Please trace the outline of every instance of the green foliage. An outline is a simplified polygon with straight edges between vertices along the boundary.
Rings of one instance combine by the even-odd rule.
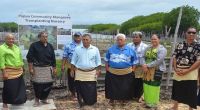
[[[171,34],[174,33],[176,26],[178,16],[180,8],[180,7],[173,9],[168,13],[157,13],[146,16],[137,16],[123,23],[122,24],[120,28],[120,32],[128,34],[131,32],[136,31],[142,31],[147,33],[150,32],[152,32],[161,33],[163,29],[164,31],[164,26],[166,25],[169,27],[171,27]],[[186,5],[187,6],[183,6],[183,12],[181,22],[179,29],[179,35],[189,27],[194,27],[200,30],[200,26],[198,22],[199,22],[200,12],[196,9],[193,7]]]
[[[193,27],[199,28],[198,27],[199,25],[198,20],[199,22],[200,12],[198,10],[193,7],[186,5],[187,6],[183,6],[182,17],[179,29],[179,34],[180,34],[185,31],[186,31],[187,28],[192,26]],[[173,10],[166,14],[166,16],[165,16],[163,21],[163,25],[168,25],[166,26],[171,27],[171,34],[174,33],[176,27],[178,15],[179,15],[180,7],[174,9]]]
[[[197,28],[198,31],[200,31],[200,23]]]
[[[147,16],[138,16],[134,17],[131,19],[123,23],[122,24],[120,28],[120,32],[125,33],[129,33],[135,31],[140,31],[149,32],[156,31],[161,32],[161,31],[163,28],[162,22],[166,13],[154,13],[156,14],[152,14]]]
[[[56,60],[56,64],[57,72],[57,77],[61,77],[62,73],[61,72],[61,60]]]
[[[162,22],[160,21],[158,22],[147,23],[134,28],[131,28],[130,27],[129,32],[137,31],[150,32],[158,33],[162,31]]]
[[[170,40],[169,39],[165,39],[167,40],[160,41],[160,45],[161,44],[165,46],[171,46],[172,44]]]
[[[105,24],[85,25],[73,25],[73,28],[80,29],[88,29],[89,32],[96,33],[100,33],[113,34],[117,33],[117,31],[119,28],[121,33],[129,34],[130,32],[137,31],[142,31],[148,33],[153,33],[151,32],[158,33],[158,34],[163,32],[165,26],[171,27],[170,35],[171,34],[173,34],[175,30],[177,20],[180,8],[181,7],[179,7],[172,9],[169,13],[165,13],[161,12],[145,16],[137,16],[130,19],[121,24],[121,26],[120,26],[116,24]],[[179,29],[179,35],[189,27],[194,27],[200,30],[199,20],[200,14],[200,13],[198,10],[191,6],[185,5],[187,6],[183,6],[183,12],[181,21]],[[7,22],[9,23],[0,23],[0,31],[16,32],[18,27],[16,23],[12,22]]]
[[[119,26],[115,24],[94,24],[96,25],[91,25],[88,29],[89,32],[96,33],[100,33],[98,32],[103,33],[110,33],[110,34],[118,32],[117,31],[118,28],[119,30]]]
[[[7,32],[15,32],[19,29],[17,29],[18,27],[16,23],[12,22],[7,22],[9,23],[0,23],[0,32],[4,31]]]

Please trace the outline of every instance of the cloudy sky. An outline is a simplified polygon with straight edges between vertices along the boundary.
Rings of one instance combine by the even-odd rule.
[[[125,21],[135,16],[142,15],[147,15],[158,12],[168,12],[177,7],[188,4],[188,5],[193,6],[199,10],[200,12],[200,1],[198,0],[1,0],[0,3],[0,22],[4,22],[17,21],[17,16],[18,14],[23,12],[30,13],[54,13],[70,15],[72,19],[72,23],[75,24],[87,24],[108,23],[113,23],[120,24]]]

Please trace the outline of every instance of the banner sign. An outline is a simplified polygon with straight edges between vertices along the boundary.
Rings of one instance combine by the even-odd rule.
[[[23,51],[23,57],[25,58],[26,55],[31,43],[32,43],[39,40],[38,38],[38,34],[42,31],[46,31],[48,34],[48,42],[51,43],[56,51],[56,56],[61,59],[64,46],[65,45],[69,44],[72,40],[72,24],[71,19],[69,15],[55,14],[47,14],[29,13],[22,13],[18,15],[18,38],[19,44],[21,48]]]

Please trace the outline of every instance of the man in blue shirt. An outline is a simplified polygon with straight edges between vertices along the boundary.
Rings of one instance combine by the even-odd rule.
[[[118,43],[109,48],[106,54],[105,60],[106,62],[106,71],[107,71],[105,79],[105,92],[106,98],[110,99],[110,103],[113,104],[114,100],[117,100],[121,102],[122,102],[123,105],[125,101],[128,100],[132,99],[133,93],[132,94],[134,79],[133,73],[135,69],[135,66],[138,62],[136,54],[136,52],[124,43],[126,43],[126,38],[124,34],[119,34],[116,36],[117,42]]]
[[[96,103],[97,101],[97,91],[96,87],[97,77],[100,75],[101,71],[101,59],[100,54],[98,48],[92,45],[91,44],[92,39],[90,34],[84,34],[82,37],[82,41],[83,45],[77,47],[74,52],[72,58],[71,62],[72,66],[71,71],[71,76],[73,77],[75,76],[76,89],[78,101],[81,107],[84,105],[92,105]]]
[[[76,47],[81,45],[81,34],[80,32],[76,32],[73,37],[73,41],[68,45],[65,45],[64,49],[62,63],[62,67],[61,65],[62,72],[64,72],[65,66],[66,64],[67,66],[67,72],[68,84],[69,90],[71,93],[72,98],[75,98],[75,84],[73,76],[72,78],[70,74],[71,69],[69,68],[71,68],[71,64],[70,64],[72,57],[74,51]]]

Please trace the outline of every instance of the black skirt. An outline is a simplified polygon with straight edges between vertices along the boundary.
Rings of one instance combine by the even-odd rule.
[[[134,79],[133,92],[133,97],[138,99],[142,96],[143,92],[143,79],[141,78],[136,78]]]
[[[92,105],[96,103],[97,101],[97,94],[96,81],[75,81],[76,85],[77,99],[78,97],[79,104],[84,105]]]
[[[200,105],[200,88],[198,91],[197,101],[198,99],[197,104],[199,107]]]
[[[131,73],[124,75],[116,75],[109,72],[106,73],[105,82],[105,95],[107,99],[118,100],[131,100],[133,97],[133,89],[134,79],[135,79],[132,73]]]
[[[195,108],[196,110],[197,106],[196,108],[197,104],[197,80],[191,80],[179,81],[173,80],[172,96],[172,99],[179,102],[179,103],[183,103],[188,105],[192,108]]]
[[[41,99],[39,100],[43,100],[47,99],[48,96],[52,88],[53,83],[52,82],[46,83],[39,83],[33,82],[33,84],[32,82],[33,86],[36,98]]]
[[[74,77],[71,77],[70,73],[71,69],[69,69],[67,70],[68,84],[69,90],[74,96],[75,94],[75,84]]]
[[[3,103],[10,104],[21,104],[25,103],[27,99],[26,94],[25,82],[24,81],[23,76],[21,76],[15,79],[11,79],[5,80],[2,82],[4,82],[3,91],[2,95]]]

